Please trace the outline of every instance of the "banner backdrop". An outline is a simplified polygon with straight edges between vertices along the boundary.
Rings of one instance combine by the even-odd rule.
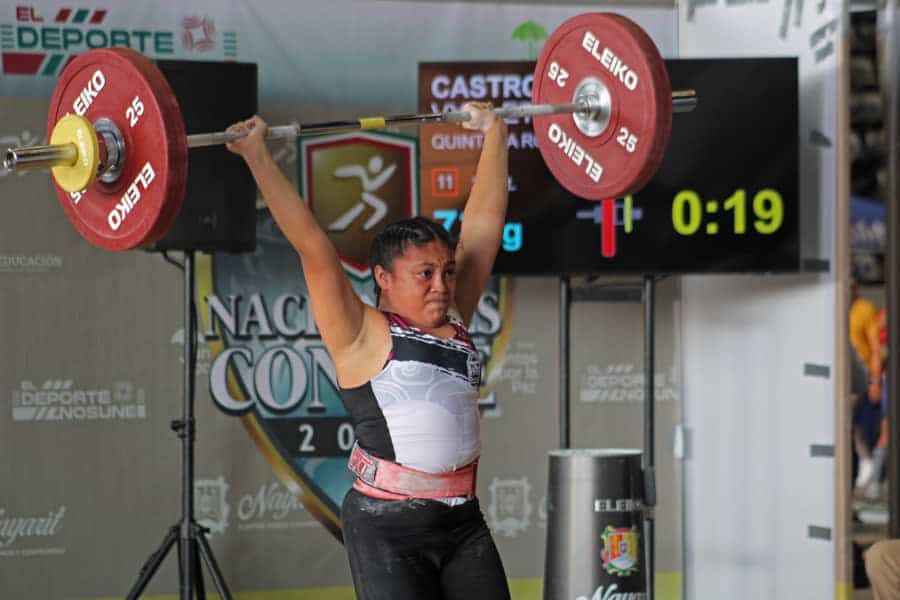
[[[125,595],[141,566],[179,516],[179,444],[168,423],[181,415],[182,275],[158,255],[138,251],[115,255],[91,248],[66,221],[46,174],[3,174],[4,213],[0,241],[0,393],[5,398],[0,423],[0,598],[93,598]],[[255,254],[200,257],[197,276],[198,313],[196,511],[232,591],[271,591],[271,597],[351,598],[350,578],[343,549],[337,540],[337,508],[350,479],[343,465],[349,442],[346,418],[337,398],[333,370],[309,314],[304,281],[296,256],[262,208],[257,223],[259,243]],[[45,142],[47,102],[58,74],[70,56],[91,47],[129,44],[153,58],[258,62],[261,112],[270,123],[345,118],[362,114],[408,111],[416,106],[419,61],[534,60],[542,44],[541,30],[548,32],[586,6],[418,2],[338,2],[323,3],[190,2],[101,6],[44,2],[0,7],[0,141],[4,146]],[[546,452],[557,445],[558,365],[557,280],[495,278],[481,301],[472,328],[488,368],[481,402],[483,446],[479,490],[482,509],[498,543],[516,598],[538,598],[543,570],[546,517]],[[318,212],[354,207],[367,180],[394,168],[383,189],[391,218],[416,211],[418,159],[416,130],[330,139],[330,145],[279,143],[272,146],[278,162],[304,192],[325,225],[344,215]],[[602,6],[640,22],[667,56],[675,46],[675,16],[671,8]],[[359,166],[344,182],[349,199],[319,204],[315,167],[303,173],[305,159],[331,161],[322,173]],[[572,328],[589,334],[573,341],[573,355],[596,352],[590,332],[610,326],[621,314],[574,314]],[[681,566],[675,526],[659,528],[667,556],[659,558],[661,569],[674,574]],[[172,594],[178,588],[173,554],[150,584],[148,594]],[[578,371],[633,361],[633,347],[619,359],[613,343],[597,359],[578,362]],[[364,268],[349,267],[360,295],[372,295]],[[614,429],[615,412],[587,412],[584,417],[607,419],[602,430]],[[660,496],[678,494],[673,478],[661,480]],[[362,230],[375,213],[366,212],[350,226]],[[592,433],[578,437],[593,445],[609,445]],[[660,327],[659,337],[671,337],[674,328]]]

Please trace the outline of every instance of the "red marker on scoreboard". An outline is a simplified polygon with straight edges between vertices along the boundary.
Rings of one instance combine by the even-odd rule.
[[[602,218],[601,229],[601,251],[603,257],[608,258],[615,256],[616,252],[615,202],[615,198],[608,198],[601,201]]]
[[[633,198],[630,194],[621,199],[609,198],[592,204],[592,208],[576,211],[576,219],[583,220],[588,220],[600,226],[601,248],[601,253],[604,258],[614,258],[618,251],[618,230],[620,226],[626,235],[631,234],[634,230],[634,222],[642,220],[643,216],[643,209],[634,207]]]

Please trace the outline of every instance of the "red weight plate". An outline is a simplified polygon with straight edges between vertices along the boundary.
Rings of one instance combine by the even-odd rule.
[[[102,117],[111,120],[122,134],[125,146],[125,160],[121,175],[115,182],[105,183],[97,179],[82,192],[70,194],[55,185],[58,197],[68,217],[82,236],[100,248],[119,251],[149,245],[159,240],[170,227],[182,204],[187,180],[187,141],[183,119],[176,99],[167,81],[154,63],[136,51],[124,48],[90,50],[74,58],[62,72],[52,98],[48,115],[48,131],[64,114],[73,112],[84,116],[94,123]]]
[[[588,78],[599,80],[608,91],[611,101],[609,125],[598,135],[592,138],[579,130],[572,115],[565,114],[534,117],[534,128],[539,148],[546,164],[560,184],[577,196],[593,200],[626,196],[642,188],[658,169],[667,145],[671,127],[672,104],[670,84],[665,64],[651,38],[634,22],[620,15],[600,13],[588,13],[567,20],[549,37],[536,64],[531,102],[538,104],[558,104],[575,102],[575,89]]]

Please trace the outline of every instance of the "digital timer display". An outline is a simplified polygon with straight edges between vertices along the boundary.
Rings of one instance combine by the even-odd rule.
[[[798,157],[798,67],[796,58],[744,58],[736,59],[667,59],[673,89],[696,89],[700,101],[693,112],[673,115],[672,135],[662,166],[648,185],[631,196],[597,203],[574,197],[554,180],[540,157],[529,118],[509,122],[510,148],[509,209],[494,272],[508,274],[793,271],[799,270]],[[458,228],[479,155],[481,134],[447,124],[420,126],[420,212],[453,229]],[[490,101],[497,105],[530,102],[534,63],[526,62],[420,63],[419,74],[420,109],[427,112],[459,109],[467,101]]]
[[[684,236],[694,235],[704,227],[707,234],[713,235],[719,233],[719,219],[718,215],[720,203],[714,200],[704,202],[695,190],[682,190],[677,193],[672,203],[672,225],[677,233]],[[767,188],[756,193],[752,199],[753,227],[758,234],[767,235],[776,233],[784,222],[784,202],[779,192],[773,189]],[[747,192],[743,189],[739,189],[721,204],[721,208],[731,216],[725,225],[729,226],[723,233],[738,235],[747,233]]]

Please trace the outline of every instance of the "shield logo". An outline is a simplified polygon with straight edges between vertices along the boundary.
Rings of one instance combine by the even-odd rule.
[[[228,486],[222,475],[215,479],[194,479],[195,514],[198,524],[209,529],[213,533],[224,533],[228,525],[228,518],[230,510],[226,499]]]
[[[302,139],[300,143],[300,176],[302,195],[336,246],[347,271],[359,280],[369,275],[368,252],[373,238],[388,224],[418,214],[417,147],[415,139],[382,133],[351,133]]]
[[[514,537],[519,533],[526,531],[530,525],[530,520],[532,509],[529,498],[531,491],[531,485],[526,477],[513,480],[505,480],[494,478],[489,488],[491,499],[488,512],[490,517],[492,528],[507,537]]]
[[[224,413],[241,418],[244,427],[281,482],[327,530],[340,540],[340,506],[355,477],[346,466],[354,441],[353,426],[341,402],[335,371],[313,318],[306,282],[295,253],[266,209],[257,215],[257,248],[253,254],[199,254],[196,259],[196,281],[198,329],[210,350],[209,389],[214,404]],[[324,229],[335,223],[348,226],[344,232],[329,231],[332,241],[337,244],[352,231],[366,236],[373,235],[393,219],[416,215],[418,192],[414,169],[408,162],[401,168],[400,157],[415,159],[415,139],[382,134],[357,134],[314,139],[321,143],[305,153],[303,163],[313,165],[308,156],[329,151],[328,142],[339,142],[337,149],[347,145],[356,153],[321,170],[326,175],[344,167],[358,166],[348,177],[336,177],[336,186],[354,187],[347,199],[336,201],[339,208],[325,209],[331,195],[325,187],[315,188],[316,175],[305,177],[302,189],[311,189],[317,218]],[[485,417],[500,416],[491,374],[502,369],[507,352],[514,292],[511,279],[495,277],[490,280],[470,326],[471,338],[485,361],[481,404]],[[381,222],[366,231],[365,224],[378,215],[377,206],[363,200],[362,209],[356,208],[364,190],[360,169],[382,173],[393,164],[398,166],[374,193],[389,206]],[[374,304],[373,286],[367,269],[356,269],[350,279],[355,291],[367,303]],[[406,188],[390,188],[389,183],[405,169]],[[363,267],[368,251],[356,253]],[[523,504],[512,511],[521,518]],[[346,216],[351,209],[357,212],[354,218]],[[473,367],[469,376],[479,376]]]
[[[621,576],[628,576],[638,571],[639,534],[635,526],[628,528],[615,528],[607,525],[602,535],[603,547],[601,554],[604,569],[610,574]]]

